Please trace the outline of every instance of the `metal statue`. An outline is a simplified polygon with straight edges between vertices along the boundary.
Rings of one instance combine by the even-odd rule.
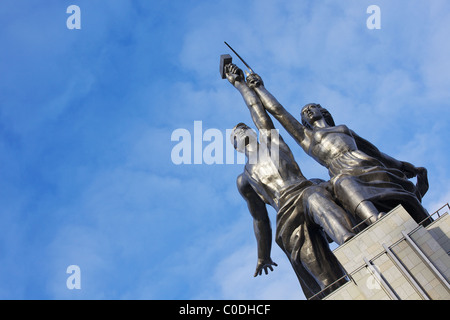
[[[231,137],[235,149],[246,154],[247,160],[244,171],[237,179],[237,186],[247,204],[254,221],[254,230],[257,241],[258,259],[255,276],[261,275],[263,270],[266,274],[276,266],[271,257],[272,232],[266,205],[271,205],[277,212],[275,241],[287,255],[298,278],[306,297],[309,299],[329,285],[331,291],[341,283],[336,281],[344,276],[344,272],[329,247],[326,235],[336,242],[342,244],[353,236],[351,217],[338,205],[334,202],[332,196],[322,183],[305,179],[290,149],[276,130],[259,97],[247,84],[242,70],[232,64],[230,55],[222,55],[220,71],[241,94],[250,111],[253,121],[259,132],[259,142],[258,144],[256,132],[243,123],[238,124],[233,130]],[[263,147],[267,152],[260,152]],[[321,294],[314,297],[320,298]]]
[[[334,194],[347,211],[370,224],[399,204],[405,208],[417,222],[428,221],[429,215],[427,211],[421,204],[421,199],[428,189],[427,172],[425,168],[418,168],[407,162],[397,160],[381,152],[372,144],[359,136],[345,125],[335,125],[334,121],[329,112],[318,104],[311,103],[304,106],[301,111],[301,123],[290,114],[265,87],[261,77],[253,73],[248,75],[247,80],[248,86],[252,88],[262,102],[266,110],[273,115],[303,149],[309,155],[319,163],[327,168],[330,176],[330,183]],[[407,179],[417,176],[417,185]]]

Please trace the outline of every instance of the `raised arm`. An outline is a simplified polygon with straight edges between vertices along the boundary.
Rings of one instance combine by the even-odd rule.
[[[265,109],[277,119],[286,130],[302,148],[306,150],[309,149],[310,139],[307,133],[309,129],[306,128],[286,110],[270,92],[266,89],[260,76],[256,74],[250,74],[247,78],[247,83],[249,88],[253,89],[261,101]]]
[[[277,144],[280,149],[284,150],[286,154],[289,154],[293,157],[292,153],[289,147],[278,133],[275,129],[273,122],[263,105],[260,99],[256,94],[253,89],[249,88],[244,78],[243,71],[233,64],[228,64],[226,75],[229,82],[235,86],[241,94],[250,112],[253,121],[260,133],[260,141],[265,141],[267,148],[271,150],[272,143]]]
[[[248,87],[243,74],[242,70],[233,64],[229,64],[226,69],[227,70],[226,74],[227,78],[232,85],[240,92],[245,102],[251,113],[252,119],[259,131],[275,129],[274,125],[272,120],[266,112],[260,100],[254,91]]]
[[[243,174],[238,177],[237,182],[238,190],[247,203],[250,212],[253,218],[254,233],[257,241],[258,257],[256,270],[253,276],[261,275],[263,270],[268,274],[268,269],[273,270],[272,266],[277,266],[277,264],[273,262],[270,256],[272,240],[272,232],[269,218],[265,203],[253,189]]]

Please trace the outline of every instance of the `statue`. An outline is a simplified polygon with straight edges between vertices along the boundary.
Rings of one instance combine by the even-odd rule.
[[[373,223],[386,212],[401,204],[418,223],[429,224],[429,214],[421,204],[421,199],[428,189],[427,172],[425,168],[418,168],[407,162],[397,160],[381,152],[372,144],[359,136],[345,125],[335,125],[334,121],[329,112],[318,104],[311,103],[304,106],[301,111],[301,123],[288,112],[284,108],[266,89],[260,76],[253,73],[247,76],[248,86],[253,89],[268,112],[272,114],[289,133],[308,155],[327,168],[330,176],[330,184],[335,196],[347,211],[369,224]],[[416,186],[408,179],[417,176]]]
[[[253,121],[260,133],[259,144],[255,132],[243,123],[236,125],[230,138],[236,150],[246,154],[247,160],[244,171],[236,180],[239,191],[247,203],[250,212],[253,217],[255,235],[257,240],[258,260],[254,276],[261,275],[263,270],[266,274],[276,266],[270,255],[271,251],[272,233],[266,205],[270,205],[277,211],[276,226],[276,242],[288,257],[307,298],[318,298],[322,295],[314,295],[330,285],[329,290],[333,290],[345,281],[345,274],[329,247],[326,235],[339,244],[343,243],[353,236],[351,217],[338,205],[323,184],[308,180],[304,177],[290,149],[280,136],[274,135],[276,131],[272,121],[254,90],[250,89],[241,70],[222,56],[221,72],[241,94],[250,110]],[[277,144],[278,155],[274,156],[270,151],[273,144]],[[258,151],[264,147],[268,151],[264,153]],[[247,159],[257,159],[251,162]]]

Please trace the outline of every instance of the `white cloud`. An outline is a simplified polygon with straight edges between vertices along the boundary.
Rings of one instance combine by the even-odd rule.
[[[430,3],[430,12],[428,16],[424,16],[422,21],[426,21],[432,19],[432,24],[428,26],[429,33],[421,44],[424,53],[422,63],[420,69],[423,74],[425,85],[428,91],[428,98],[431,101],[441,103],[444,101],[449,101],[450,95],[450,78],[447,76],[450,72],[450,64],[448,57],[450,54],[450,45],[446,39],[448,35],[448,30],[450,30],[450,14],[448,8],[448,3],[444,1],[434,1]]]
[[[286,300],[290,299],[297,300],[305,299],[299,283],[287,257],[274,242],[272,248],[272,259],[279,265],[266,275],[254,277],[257,259],[257,247],[253,232],[253,226],[250,213],[246,212],[246,205],[241,211],[242,216],[236,221],[225,228],[207,247],[199,245],[196,251],[200,254],[207,254],[217,251],[214,255],[219,259],[211,265],[213,269],[208,272],[208,276],[203,279],[195,299],[256,300],[265,299]],[[274,210],[269,210],[270,215]]]
[[[257,277],[253,277],[256,265],[256,244],[242,247],[232,254],[219,262],[218,266],[214,272],[214,278],[220,287],[220,291],[218,295],[219,299],[260,300],[298,300],[305,299],[301,288],[293,270],[285,254],[278,248],[273,249],[272,259],[279,265],[271,272],[270,270],[268,275],[263,274]]]

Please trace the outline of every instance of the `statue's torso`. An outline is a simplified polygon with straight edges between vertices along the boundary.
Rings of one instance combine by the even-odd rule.
[[[311,136],[311,143],[308,152],[308,154],[321,164],[327,167],[335,159],[347,152],[357,150],[357,145],[348,127],[344,125],[322,128],[315,128]]]
[[[254,190],[258,193],[265,202],[271,205],[276,209],[278,209],[279,199],[284,189],[294,184],[297,184],[306,180],[296,162],[290,151],[280,148],[278,158],[270,156],[268,153],[260,155],[256,163],[247,163],[245,167],[245,173]]]

